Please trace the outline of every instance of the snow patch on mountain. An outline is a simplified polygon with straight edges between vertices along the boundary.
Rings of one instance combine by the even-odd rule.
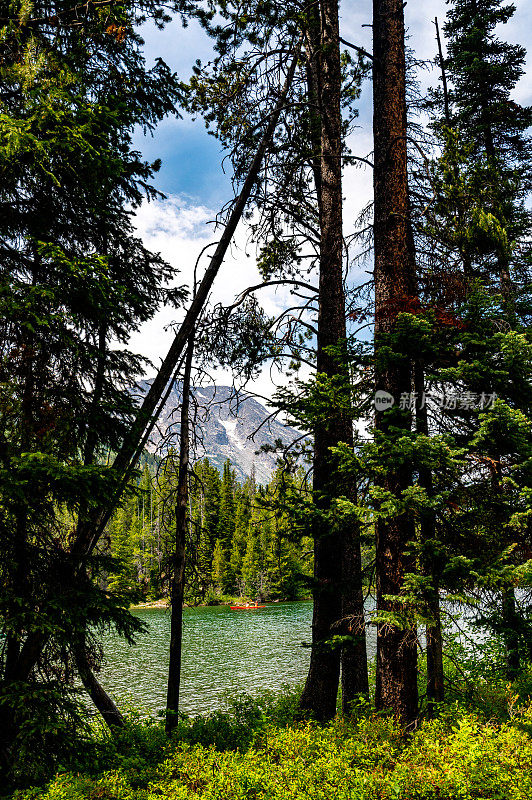
[[[268,483],[277,463],[277,454],[260,450],[264,445],[273,446],[280,439],[285,445],[292,443],[301,433],[270,416],[272,412],[254,397],[241,394],[236,397],[232,388],[227,386],[196,387],[191,394],[191,414],[194,432],[194,461],[207,456],[213,465],[222,471],[224,463],[228,458],[240,479],[254,474],[258,483]],[[166,451],[177,443],[179,432],[179,411],[181,403],[181,385],[176,382],[170,392],[150,441],[148,448],[151,452]],[[151,381],[144,381],[138,386],[142,394],[148,390]]]

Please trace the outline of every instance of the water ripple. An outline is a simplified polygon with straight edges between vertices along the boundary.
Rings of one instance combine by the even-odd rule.
[[[228,693],[259,694],[265,690],[279,690],[283,684],[295,684],[304,680],[308,669],[309,649],[301,646],[303,641],[309,641],[311,636],[312,602],[270,604],[266,609],[252,612],[235,612],[226,607],[193,608],[184,610],[183,654],[180,709],[190,714],[203,714],[222,707]],[[155,714],[165,707],[170,627],[170,612],[163,609],[144,609],[133,612],[148,625],[148,630],[133,647],[111,633],[104,640],[105,661],[100,677],[102,684],[118,702],[128,701],[146,713]]]

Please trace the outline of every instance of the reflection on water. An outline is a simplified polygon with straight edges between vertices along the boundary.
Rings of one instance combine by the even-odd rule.
[[[183,655],[180,709],[191,714],[202,714],[223,707],[226,693],[259,694],[265,690],[278,690],[284,683],[295,684],[304,680],[308,669],[309,649],[301,646],[311,639],[312,602],[269,604],[266,609],[249,612],[235,612],[224,606],[184,609]],[[162,609],[144,609],[133,612],[148,625],[148,630],[133,647],[113,634],[106,635],[104,642],[105,661],[100,677],[101,683],[117,701],[131,700],[135,706],[153,714],[165,707],[170,625],[170,611]]]

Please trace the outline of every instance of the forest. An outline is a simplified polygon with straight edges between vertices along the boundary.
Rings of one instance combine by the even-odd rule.
[[[372,4],[330,0],[0,0],[0,421],[0,796],[14,800],[144,800],[340,798],[347,800],[528,799],[532,794],[532,122],[526,49],[528,4],[496,0],[437,0],[420,9],[400,0],[373,0]],[[271,417],[298,434],[261,445],[278,463],[267,486],[250,474],[238,480],[231,459],[219,470],[205,452],[206,414],[216,408],[216,375],[230,379],[236,420],[243,394],[263,397]],[[205,207],[201,179],[222,199],[209,217],[211,237],[196,236],[189,265],[182,247],[167,252],[138,222],[149,207],[160,217],[160,235],[173,199],[163,190],[171,168],[177,176],[196,170],[185,191]],[[135,693],[131,657],[142,665],[153,621],[164,627],[150,691],[164,690],[166,705],[155,714],[109,688],[110,637],[124,645],[120,684]],[[201,613],[205,632],[194,668],[221,685],[229,665],[243,690],[228,698],[187,695],[191,624]],[[307,614],[306,633],[282,675],[277,657],[294,644],[289,621],[296,610]],[[171,62],[192,40],[203,48],[183,73]],[[166,402],[177,385],[180,405],[167,426]],[[243,670],[252,632],[257,653],[250,673]],[[187,135],[202,144],[184,159],[180,148]],[[156,599],[168,608],[139,613],[138,604]],[[205,141],[216,145],[216,169],[212,169]],[[212,654],[220,634],[228,637],[224,652]],[[149,339],[164,312],[164,334]]]
[[[294,531],[284,498],[302,484],[303,476],[288,476],[279,468],[266,487],[257,486],[253,476],[242,482],[238,481],[229,461],[224,463],[223,476],[205,457],[195,465],[189,481],[187,555],[184,580],[184,601],[191,605],[221,603],[223,599],[293,600],[311,595],[312,539]],[[168,557],[175,535],[175,495],[179,471],[175,453],[169,456],[163,468],[152,473],[146,464],[139,482],[139,492],[123,504],[108,525],[109,552],[115,568],[104,576],[108,590],[128,592],[135,601],[156,601],[165,596],[168,584]]]

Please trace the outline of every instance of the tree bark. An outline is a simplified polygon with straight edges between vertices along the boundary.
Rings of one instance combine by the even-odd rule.
[[[407,164],[407,127],[406,120],[404,18],[402,0],[373,0],[374,176],[375,326],[376,389],[386,391],[394,397],[397,406],[389,411],[376,411],[377,436],[394,438],[398,430],[411,428],[410,413],[398,411],[397,404],[402,394],[411,392],[412,374],[410,359],[385,359],[382,348],[383,339],[393,331],[397,317],[416,293],[414,245],[410,217]],[[404,725],[412,723],[417,715],[417,638],[415,626],[407,623],[404,628],[382,621],[377,628],[376,708],[391,710]],[[401,603],[388,598],[401,595],[405,573],[414,566],[406,551],[408,542],[414,539],[413,521],[406,513],[391,519],[380,519],[376,528],[377,612],[404,614]],[[405,463],[395,468],[390,466],[382,482],[382,487],[397,496],[411,484],[411,468]]]
[[[450,111],[448,87],[446,71],[439,26],[437,16],[434,21],[436,32],[436,37],[438,49],[438,57],[441,74],[444,108],[444,112],[446,124],[450,125]]]
[[[428,609],[434,622],[426,627],[426,653],[427,675],[427,698],[429,715],[434,712],[438,704],[443,702],[445,698],[445,686],[443,664],[443,642],[439,600],[437,596],[438,584],[436,581],[434,589],[436,596],[433,604],[429,604]]]
[[[443,649],[439,591],[439,578],[432,554],[425,551],[424,558],[424,567],[426,574],[430,577],[432,584],[425,597],[426,609],[432,620],[426,627],[427,702],[429,714],[433,713],[437,703],[443,702],[444,698]],[[423,364],[418,360],[415,365],[416,423],[416,431],[425,436],[429,437],[429,431],[427,405],[424,398],[425,388],[425,378]],[[425,509],[421,516],[420,525],[421,541],[423,546],[435,539],[436,532],[436,520],[433,510]],[[429,465],[422,465],[419,470],[419,485],[425,489],[429,498],[433,495],[433,475]]]
[[[353,637],[353,641],[342,648],[341,663],[342,713],[347,716],[352,713],[357,700],[361,697],[369,697],[369,684],[367,662],[366,631],[364,609],[364,598],[362,580],[362,565],[359,527],[353,525],[343,531],[342,546],[342,620],[341,633]]]
[[[76,650],[75,656],[78,673],[85,689],[105,722],[111,730],[124,727],[124,719],[111,698],[97,680],[89,664],[86,652],[82,646]]]
[[[507,676],[509,680],[514,680],[519,674],[521,668],[520,647],[520,620],[517,611],[515,592],[514,587],[506,587],[502,592],[502,607],[503,635],[506,651],[506,658]]]
[[[345,346],[346,334],[343,277],[342,190],[342,156],[341,81],[338,6],[337,0],[323,0],[320,5],[319,46],[316,42],[317,20],[310,17],[307,49],[311,61],[308,72],[310,102],[318,101],[320,132],[320,152],[319,165],[313,161],[320,219],[320,260],[317,356],[317,373],[328,377],[343,376],[347,386],[349,378],[347,360],[329,352],[328,348]],[[302,712],[310,712],[319,720],[331,719],[335,714],[340,672],[340,650],[323,644],[335,633],[341,633],[342,603],[342,562],[344,554],[342,530],[321,521],[314,523],[314,603],[312,629],[312,647],[309,671],[300,703]],[[348,414],[338,411],[329,421],[315,425],[314,434],[313,489],[317,508],[325,512],[330,506],[331,498],[340,494],[330,449],[342,441],[352,445],[352,422]],[[364,691],[363,676],[367,669],[363,628],[359,647],[352,649],[346,661],[347,690],[351,698],[353,691]],[[346,609],[359,618],[362,597],[355,592],[346,602]],[[355,559],[358,537],[354,536],[345,552]],[[363,664],[355,660],[361,656]]]
[[[172,558],[170,597],[171,609],[171,624],[166,716],[166,732],[169,736],[177,725],[179,708],[182,646],[183,611],[185,572],[188,495],[189,454],[190,444],[189,419],[191,370],[195,340],[191,337],[187,350],[182,387],[182,402],[180,420],[180,443],[179,466],[176,510],[175,514],[176,520],[175,548]]]

